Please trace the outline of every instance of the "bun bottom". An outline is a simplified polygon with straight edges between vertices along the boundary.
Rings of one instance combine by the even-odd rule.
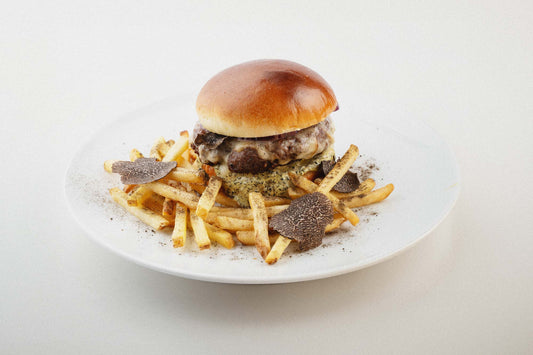
[[[259,192],[266,196],[270,196],[287,197],[287,191],[292,184],[289,177],[289,172],[301,175],[311,171],[315,171],[319,168],[321,161],[333,160],[335,156],[334,149],[331,147],[309,159],[294,161],[288,164],[280,166],[268,171],[256,174],[248,173],[239,173],[231,172],[226,164],[214,165],[215,173],[223,180],[223,190],[230,196],[242,207],[249,207],[248,196],[250,192]]]

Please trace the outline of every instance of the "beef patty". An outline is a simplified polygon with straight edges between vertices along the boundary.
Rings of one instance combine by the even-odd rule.
[[[280,165],[285,165],[294,160],[309,159],[327,149],[333,142],[334,126],[329,117],[318,124],[304,129],[274,136],[255,138],[244,138],[224,136],[207,130],[200,123],[196,124],[191,137],[191,146],[198,155],[201,162],[208,165],[227,164],[230,171],[237,173],[259,173]]]

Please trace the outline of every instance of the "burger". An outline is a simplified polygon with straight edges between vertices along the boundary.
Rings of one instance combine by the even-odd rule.
[[[318,171],[322,162],[334,160],[334,125],[329,115],[338,109],[337,100],[329,84],[318,74],[305,66],[287,60],[255,60],[230,67],[213,76],[202,88],[197,98],[196,107],[198,118],[189,142],[207,172],[222,179],[224,191],[242,206],[248,206],[248,193],[256,190],[266,196],[286,196],[290,185],[289,172],[309,176]]]

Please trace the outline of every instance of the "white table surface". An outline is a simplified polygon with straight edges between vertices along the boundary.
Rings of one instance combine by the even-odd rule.
[[[438,354],[524,354],[533,352],[533,231],[532,222],[533,132],[533,1],[484,1],[476,4],[460,1],[378,3],[369,1],[330,4],[326,2],[193,2],[67,1],[0,3],[0,126],[1,166],[0,242],[2,278],[0,284],[0,353],[129,353],[173,353]],[[218,284],[182,279],[145,269],[108,252],[90,240],[69,215],[63,195],[63,176],[74,151],[88,135],[122,114],[182,92],[196,92],[209,77],[225,67],[254,58],[285,58],[306,64],[326,78],[339,94],[353,90],[380,101],[432,126],[450,143],[456,154],[462,173],[462,191],[456,206],[446,220],[417,246],[385,263],[339,277],[303,283],[257,286]]]

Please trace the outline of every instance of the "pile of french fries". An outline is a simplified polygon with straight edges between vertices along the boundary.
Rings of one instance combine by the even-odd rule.
[[[115,187],[109,190],[111,196],[120,206],[155,230],[172,228],[171,239],[175,248],[185,247],[188,230],[192,230],[195,242],[200,250],[209,249],[213,241],[229,249],[234,247],[237,241],[244,246],[255,246],[259,254],[267,264],[272,264],[279,260],[292,240],[268,230],[269,218],[287,208],[292,200],[313,192],[321,192],[331,201],[335,211],[333,222],[326,227],[326,233],[333,231],[347,220],[354,226],[359,222],[359,218],[352,209],[382,201],[395,189],[391,183],[374,191],[375,181],[371,179],[364,180],[354,192],[342,193],[331,191],[334,186],[350,168],[359,154],[357,147],[352,145],[340,160],[322,180],[317,179],[312,181],[302,175],[290,174],[293,185],[288,191],[288,198],[264,196],[256,192],[250,193],[249,198],[250,208],[242,208],[221,190],[222,182],[220,178],[207,175],[193,150],[189,146],[189,134],[184,130],[176,141],[167,141],[162,137],[156,140],[150,151],[150,157],[165,162],[177,161],[177,167],[162,179],[141,185],[126,185],[121,189]],[[136,149],[130,152],[130,162],[144,156]],[[112,172],[113,159],[104,162],[104,170]]]

